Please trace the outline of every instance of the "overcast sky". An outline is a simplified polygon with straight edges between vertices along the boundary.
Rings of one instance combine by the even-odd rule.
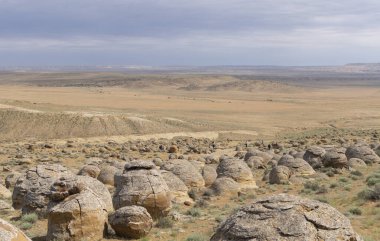
[[[154,65],[158,66],[173,65],[331,65],[358,62],[380,62],[380,0],[375,0],[0,0],[0,66],[31,65]]]

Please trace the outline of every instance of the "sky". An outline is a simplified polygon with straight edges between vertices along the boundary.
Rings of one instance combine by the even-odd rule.
[[[189,65],[193,66],[216,65],[339,65],[349,63],[380,62],[380,0],[375,0],[0,0],[0,66],[83,65],[113,65],[178,66]]]

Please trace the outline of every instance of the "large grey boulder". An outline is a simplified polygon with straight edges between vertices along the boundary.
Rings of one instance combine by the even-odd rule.
[[[45,216],[46,214],[47,205],[50,200],[49,196],[50,192],[50,188],[53,183],[57,180],[63,177],[69,177],[75,175],[66,169],[66,168],[57,164],[51,165],[38,165],[35,167],[31,168],[18,179],[15,185],[12,197],[13,207],[16,209],[22,209],[22,213],[28,213],[35,212],[41,216]]]
[[[221,223],[212,237],[210,241],[266,241],[270,240],[293,241],[298,240],[317,241],[321,240],[328,241],[334,241],[338,240],[347,241],[363,241],[353,229],[348,218],[329,205],[321,202],[284,194],[279,194],[259,199],[251,204],[241,207],[225,221]]]
[[[226,158],[222,160],[221,160],[216,170],[218,175],[218,178],[223,177],[228,177],[232,179],[244,187],[251,188],[255,188],[257,187],[252,174],[251,170],[248,166],[243,160],[231,158]]]
[[[323,161],[322,159],[323,164],[325,167],[342,168],[348,168],[348,160],[345,154],[346,149],[344,148],[330,148],[332,149],[328,149],[323,157]]]
[[[292,171],[286,166],[278,165],[280,166],[276,166],[273,168],[272,169],[269,174],[269,183],[272,184],[286,184],[288,183],[292,173]]]
[[[313,168],[319,168],[323,167],[323,162],[322,162],[324,154],[325,156],[326,151],[324,148],[316,146],[311,146],[313,147],[308,148],[305,153],[303,157],[303,159],[309,163]]]
[[[116,175],[115,180],[116,188],[113,200],[114,207],[116,210],[122,207],[134,205],[145,207],[154,219],[156,218],[167,215],[171,208],[171,202],[172,198],[170,190],[165,181],[153,162],[149,161],[138,160],[130,162],[126,165],[123,174]]]
[[[305,176],[314,175],[315,173],[314,169],[311,166],[311,165],[304,160],[299,158],[294,158],[293,156],[289,155],[285,155],[279,159],[277,166],[285,166],[289,168],[291,170],[292,174],[292,175],[301,176]]]
[[[188,161],[183,159],[174,159],[167,161],[161,168],[162,170],[166,170],[171,172],[178,176],[185,184],[188,188],[200,188],[205,186],[205,182],[202,176],[198,170]]]
[[[380,158],[369,146],[362,144],[358,145],[353,145],[348,147],[345,153],[348,159],[355,158],[361,159],[367,164],[378,163],[380,162]]]
[[[129,238],[137,239],[141,238],[145,236],[149,233],[152,228],[153,224],[153,220],[151,216],[145,208],[140,206],[126,206],[128,207],[123,207],[117,210],[109,216],[109,223],[114,230],[117,235],[122,237]]]

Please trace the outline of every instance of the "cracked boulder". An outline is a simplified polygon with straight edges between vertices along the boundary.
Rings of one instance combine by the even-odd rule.
[[[82,187],[74,187],[69,191],[69,195],[62,200],[56,199],[55,201],[60,201],[49,204],[48,215],[48,225],[47,240],[80,241],[85,240],[102,240],[107,229],[108,218],[107,207],[102,198],[90,189],[82,189]]]
[[[380,162],[380,158],[369,146],[362,144],[358,145],[353,145],[347,148],[346,152],[345,153],[348,159],[355,158],[357,158],[362,160],[367,164],[378,163]]]
[[[4,220],[2,219],[0,219],[0,241],[31,241],[23,232]]]
[[[344,168],[348,168],[348,160],[345,154],[346,149],[344,148],[330,148],[332,149],[328,149],[324,156],[322,161],[324,166],[327,167],[340,168],[340,169]]]
[[[301,176],[305,176],[314,175],[315,173],[314,169],[310,166],[311,165],[304,160],[299,158],[294,158],[293,156],[289,155],[283,155],[278,162],[278,166],[285,166],[289,168],[291,170],[292,174],[292,175]]]
[[[278,165],[280,166],[275,166],[269,173],[269,183],[272,184],[285,184],[289,183],[289,180],[291,176],[292,172],[287,166],[286,166]]]
[[[303,157],[303,159],[309,163],[313,168],[319,168],[323,167],[323,162],[322,162],[324,154],[325,156],[326,151],[324,148],[316,146],[311,146],[313,147],[308,148],[305,153]]]
[[[243,160],[231,158],[226,158],[222,160],[221,160],[217,168],[217,170],[218,178],[225,177],[231,178],[232,179],[236,182],[240,184],[242,188],[255,188],[257,187],[255,182],[250,168],[249,167]]]
[[[122,207],[134,205],[145,207],[154,219],[156,218],[167,215],[171,208],[171,194],[168,186],[159,171],[155,167],[154,162],[137,160],[131,162],[126,165],[123,174],[116,175],[115,180],[116,188],[113,200],[114,207],[116,210]]]
[[[47,205],[49,202],[50,187],[54,182],[62,177],[70,176],[74,175],[64,167],[57,164],[51,165],[38,165],[35,167],[31,168],[19,177],[15,185],[12,196],[12,201],[14,209],[22,209],[22,213],[27,213],[36,212],[40,216],[45,216],[46,214]]]
[[[226,220],[220,224],[215,233],[212,237],[210,241],[247,241],[251,240],[260,241],[274,240],[289,241],[300,240],[317,241],[321,240],[328,241],[333,241],[337,240],[346,241],[362,241],[361,237],[354,231],[350,223],[349,219],[334,208],[327,204],[312,200],[285,194],[279,194],[259,199],[251,204],[244,206],[239,209]]]
[[[109,222],[111,226],[115,232],[117,236],[128,238],[138,239],[144,237],[149,233],[152,228],[153,224],[153,220],[151,216],[145,208],[140,206],[130,206],[124,207],[119,209],[115,212],[109,216]]]
[[[161,169],[169,171],[173,173],[179,177],[185,184],[188,188],[200,188],[205,186],[205,182],[201,174],[189,161],[182,159],[174,159],[167,161],[162,167],[161,165]]]

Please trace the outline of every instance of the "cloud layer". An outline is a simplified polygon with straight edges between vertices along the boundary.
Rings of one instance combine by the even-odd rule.
[[[380,50],[380,2],[376,0],[351,0],[340,1],[317,0],[313,1],[303,0],[154,0],[0,0],[0,65],[26,65],[129,64],[152,65],[193,65],[240,64],[316,65],[341,64],[352,62],[379,62]]]

